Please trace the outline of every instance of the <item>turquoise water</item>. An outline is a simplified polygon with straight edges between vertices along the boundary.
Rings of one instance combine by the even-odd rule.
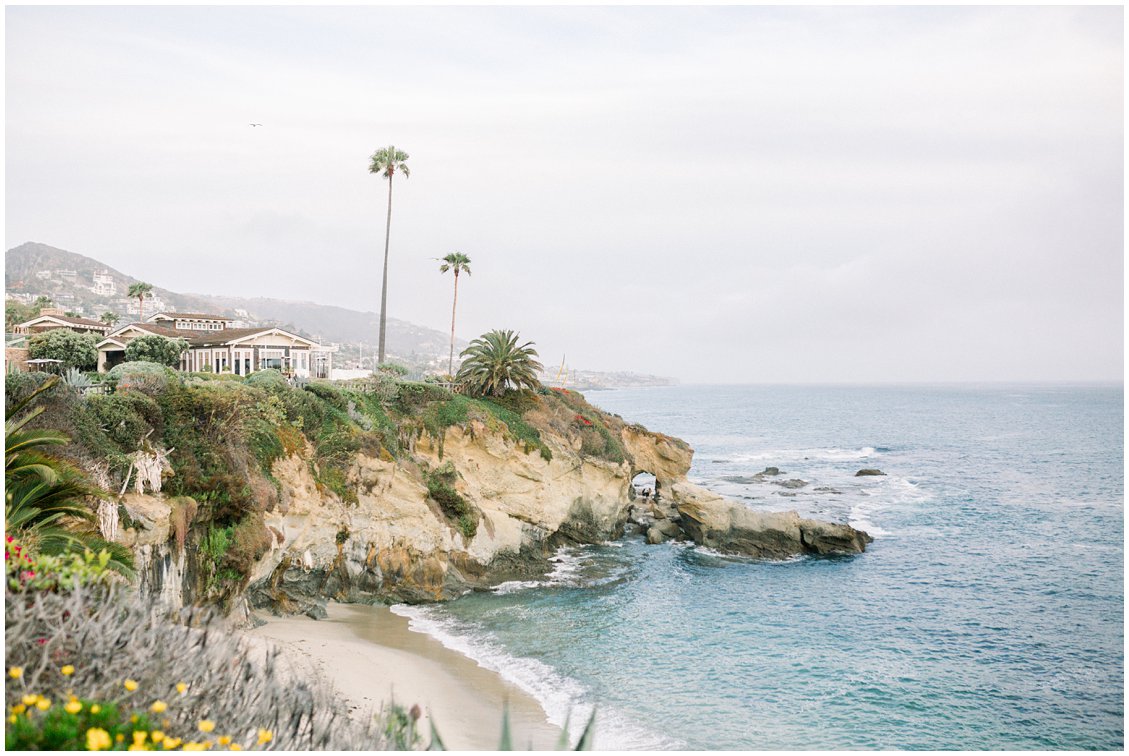
[[[760,509],[792,510],[865,528],[877,538],[867,553],[858,557],[760,562],[727,558],[687,545],[646,546],[637,535],[616,543],[563,551],[546,580],[509,584],[438,607],[397,607],[415,626],[497,670],[541,699],[553,720],[580,719],[597,706],[598,747],[606,749],[1115,749],[1123,747],[1123,393],[1121,387],[910,388],[679,387],[593,392],[588,399],[610,412],[689,441],[696,451],[691,480]],[[797,491],[743,479],[771,465],[808,484]],[[877,467],[889,474],[878,479],[853,476],[862,467]]]

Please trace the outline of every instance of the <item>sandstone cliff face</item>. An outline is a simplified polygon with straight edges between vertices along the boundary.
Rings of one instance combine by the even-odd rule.
[[[560,544],[597,542],[620,537],[629,523],[657,543],[673,538],[690,540],[720,550],[763,558],[781,558],[803,553],[838,554],[863,552],[870,537],[849,527],[800,518],[795,512],[759,513],[686,482],[693,452],[684,442],[634,426],[615,425],[627,457],[618,463],[583,454],[579,441],[543,428],[541,439],[551,452],[549,461],[499,428],[474,419],[445,429],[441,440],[423,433],[399,460],[357,453],[346,476],[357,502],[348,503],[318,482],[309,445],[273,463],[272,475],[279,487],[278,502],[261,515],[268,543],[249,571],[247,597],[252,604],[281,612],[303,611],[317,617],[325,600],[422,602],[449,599],[475,587],[545,572],[548,557]],[[135,548],[143,588],[175,605],[192,600],[202,591],[200,534],[188,533],[196,510],[192,499],[166,499],[159,493],[125,495],[123,505],[131,526],[119,528],[118,540]],[[471,535],[429,496],[428,475],[439,468],[447,471],[453,488],[470,507],[476,527]],[[659,503],[636,501],[630,482],[640,471],[654,474],[661,494]]]
[[[259,586],[255,600],[302,604],[302,596],[321,595],[348,600],[372,600],[377,597],[411,601],[443,600],[485,582],[536,571],[554,547],[564,542],[593,542],[621,536],[629,503],[630,465],[583,458],[560,439],[549,438],[553,453],[551,461],[477,422],[446,429],[441,460],[438,443],[425,435],[416,442],[412,461],[386,461],[359,454],[349,476],[358,493],[358,504],[351,506],[316,485],[307,461],[297,454],[276,463],[273,472],[282,487],[279,507],[264,518],[276,539],[271,551],[256,565],[250,582]],[[468,539],[429,497],[423,471],[451,464],[458,475],[454,487],[480,515],[477,532]]]

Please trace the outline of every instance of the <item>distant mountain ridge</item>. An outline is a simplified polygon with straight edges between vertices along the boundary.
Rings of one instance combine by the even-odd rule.
[[[363,352],[365,368],[371,368],[375,354],[379,322],[378,313],[357,311],[332,305],[257,297],[248,298],[205,294],[179,293],[153,284],[154,301],[145,305],[147,316],[163,309],[184,312],[213,313],[264,325],[274,325],[326,343],[341,346],[334,365],[347,368]],[[29,301],[40,294],[50,297],[56,306],[96,319],[108,310],[127,320],[136,318],[136,301],[125,296],[130,285],[140,280],[90,257],[36,242],[27,242],[7,251],[5,258],[5,294]],[[446,372],[450,334],[394,318],[387,318],[387,356],[420,371]],[[579,389],[671,385],[674,381],[661,377],[631,373],[570,370],[568,385]],[[456,338],[456,354],[466,347],[467,341]],[[556,371],[546,370],[547,379]]]

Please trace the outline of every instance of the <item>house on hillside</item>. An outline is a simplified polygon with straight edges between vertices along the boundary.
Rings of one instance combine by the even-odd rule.
[[[99,273],[94,273],[92,277],[93,283],[91,290],[95,295],[102,296],[114,296],[117,291],[116,282],[106,269]]]
[[[193,313],[162,312],[150,318],[150,322],[129,324],[112,331],[98,345],[98,370],[103,373],[125,360],[125,348],[132,339],[150,334],[183,339],[188,343],[188,349],[182,357],[179,369],[190,372],[233,373],[244,377],[258,370],[272,368],[298,377],[330,378],[332,367],[332,352],[309,339],[275,327],[233,328],[228,326],[230,319],[222,316]]]
[[[86,318],[65,316],[63,309],[53,308],[41,310],[39,315],[23,323],[16,325],[13,332],[18,334],[31,335],[61,328],[66,328],[81,333],[94,333],[100,335],[106,335],[112,327],[103,322]]]

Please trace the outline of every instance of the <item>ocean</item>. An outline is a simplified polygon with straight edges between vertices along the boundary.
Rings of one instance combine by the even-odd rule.
[[[689,442],[696,450],[690,480],[757,509],[786,511],[853,524],[876,538],[862,556],[764,561],[728,557],[688,544],[647,545],[635,534],[614,543],[562,550],[545,580],[508,584],[437,606],[392,607],[418,629],[498,672],[541,700],[553,721],[576,732],[594,709],[598,749],[622,749],[1120,749],[1124,747],[1123,567],[1124,523],[1123,390],[1120,386],[840,387],[685,386],[590,392],[589,400],[606,410]],[[794,489],[749,478],[769,465],[807,485]],[[883,477],[855,477],[860,468],[880,468]]]

